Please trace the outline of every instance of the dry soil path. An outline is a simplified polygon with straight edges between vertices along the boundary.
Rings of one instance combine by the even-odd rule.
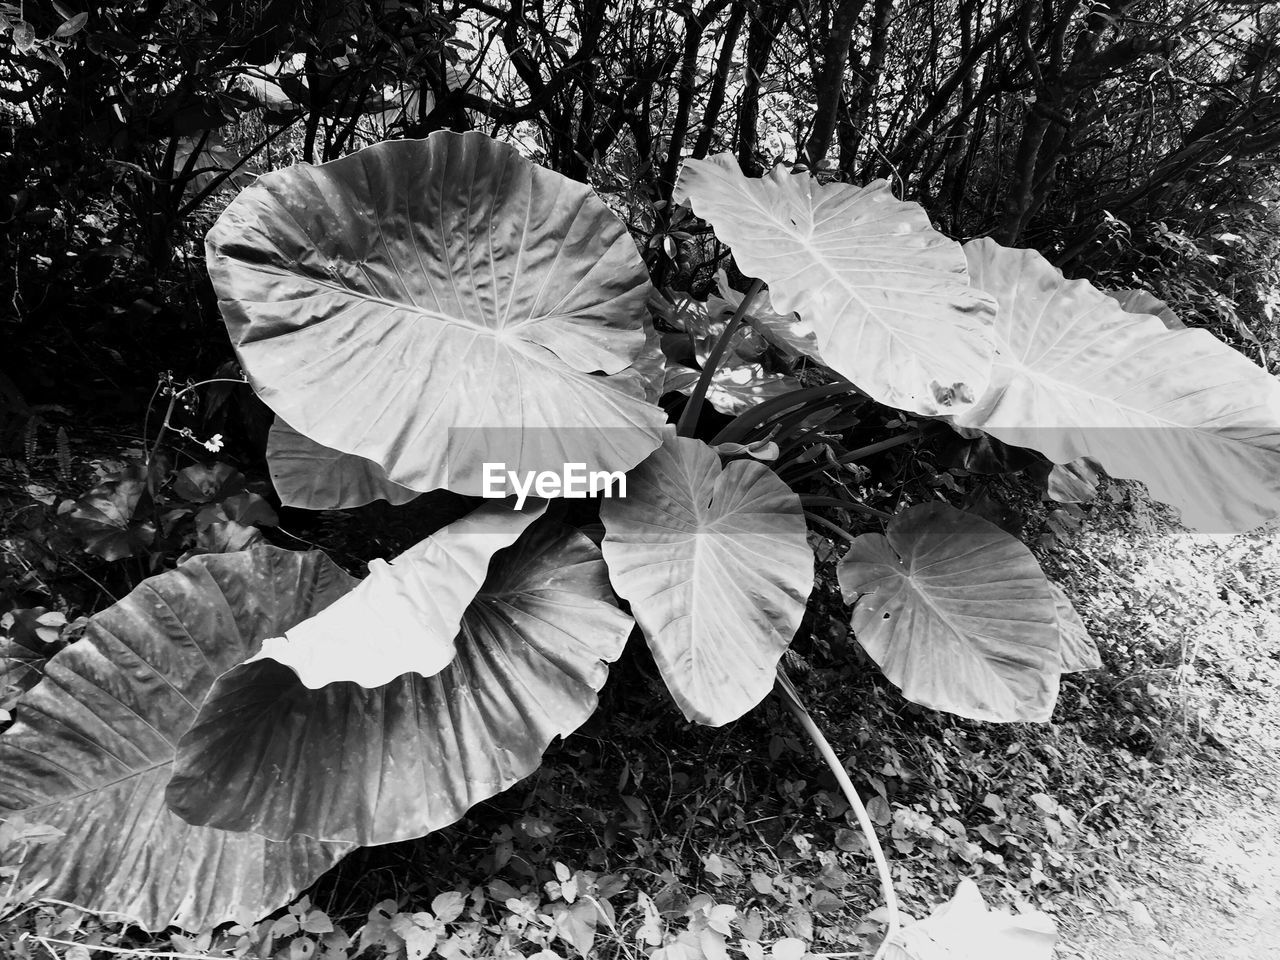
[[[1179,796],[1172,825],[1130,858],[1123,875],[1115,878],[1124,892],[1097,917],[1065,930],[1058,956],[1075,960],[1280,960],[1280,628],[1275,614],[1280,601],[1273,581],[1265,601],[1272,615],[1269,621],[1256,621],[1241,653],[1212,679],[1223,712],[1213,726],[1223,753],[1204,765],[1205,775],[1194,779]],[[1280,539],[1263,546],[1273,557],[1280,549]]]

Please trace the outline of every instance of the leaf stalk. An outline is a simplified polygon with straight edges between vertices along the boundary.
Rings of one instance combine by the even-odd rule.
[[[774,692],[795,717],[830,769],[855,814],[875,864],[888,917],[888,930],[873,960],[879,960],[886,948],[896,937],[902,926],[899,906],[893,886],[890,866],[877,837],[873,823],[844,766],[808,711],[794,686],[780,667],[778,671]]]
[[[681,436],[690,437],[698,422],[708,389],[716,371],[733,337],[741,325],[749,307],[763,288],[763,280],[756,279],[727,323],[720,336],[716,341],[702,368],[701,374],[682,412],[677,424],[677,433]]]

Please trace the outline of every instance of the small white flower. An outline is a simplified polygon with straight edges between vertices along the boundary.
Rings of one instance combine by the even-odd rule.
[[[215,453],[221,450],[224,444],[223,439],[221,434],[215,434],[212,438],[203,442],[203,446],[210,451]]]

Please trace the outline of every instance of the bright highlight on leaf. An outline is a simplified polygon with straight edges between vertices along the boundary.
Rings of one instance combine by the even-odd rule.
[[[1028,547],[990,522],[939,502],[913,505],[890,521],[886,534],[864,534],[856,538],[837,569],[845,602],[855,603],[852,625],[859,643],[909,701],[972,719],[1001,722],[1049,720],[1057,696],[1059,675],[1058,616],[1050,586]]]
[[[967,878],[961,881],[953,898],[933,911],[930,916],[906,927],[885,947],[884,960],[1052,960],[1058,937],[1055,921],[1048,915],[1039,911],[1015,915],[988,909],[974,881]]]
[[[1185,525],[1207,532],[1247,531],[1280,513],[1280,381],[1204,330],[1167,330],[1159,319],[1126,314],[1113,299],[1083,280],[1069,281],[1036,251],[1007,249],[987,239],[965,245],[974,285],[995,296],[1001,306],[996,329],[998,356],[991,387],[972,408],[955,417],[959,426],[980,428],[1005,442],[1038,450],[1057,464],[1091,456],[1113,477],[1143,480],[1152,496],[1179,509]]]
[[[722,365],[714,373],[705,397],[717,411],[729,415],[735,415],[769,399],[781,396],[801,388],[802,384],[793,377],[783,374],[766,372],[760,364],[743,364],[738,366]],[[666,368],[664,392],[678,392],[688,395],[692,392],[702,372],[688,367],[672,365]]]
[[[528,162],[510,147],[477,133],[436,132],[425,140],[384,142],[321,166],[299,165],[263,176],[232,201],[207,236],[209,273],[240,360],[257,393],[290,425],[319,444],[376,462],[393,482],[424,492],[442,487],[478,496],[483,462],[505,461],[522,472],[559,469],[567,462],[583,462],[592,470],[628,470],[657,445],[661,413],[646,401],[644,310],[650,284],[637,250],[620,222],[588,187]]]
[[[60,829],[66,836],[29,848],[18,884],[40,884],[38,896],[68,900],[89,909],[124,914],[152,931],[173,924],[199,931],[231,919],[249,924],[289,901],[350,849],[294,836],[276,844],[257,836],[189,825],[166,809],[164,792],[178,743],[215,678],[247,655],[265,634],[284,630],[327,605],[348,589],[351,579],[319,552],[295,553],[265,546],[239,553],[199,557],[144,582],[120,602],[93,617],[83,638],[54,656],[44,667],[47,678],[26,693],[17,710],[15,723],[0,738],[0,813],[22,812],[28,819]],[[4,863],[18,863],[18,851],[0,851]]]
[[[665,443],[628,476],[627,497],[602,501],[601,518],[607,531],[602,547],[615,590],[629,601],[674,699],[689,720],[717,726],[739,718],[772,690],[776,665],[799,625],[814,580],[813,560],[799,498],[766,466],[753,460],[737,460],[722,467],[716,452],[699,440],[669,436]]]
[[[1183,329],[1187,327],[1167,303],[1145,290],[1139,289],[1105,290],[1106,295],[1115,300],[1126,313],[1132,314],[1154,316],[1161,320],[1168,330]]]
[[[167,796],[172,807],[188,820],[282,839],[294,833],[370,845],[421,836],[454,822],[474,804],[492,796],[534,771],[550,741],[573,731],[593,712],[610,663],[620,655],[634,622],[617,608],[598,549],[585,537],[568,528],[542,520],[492,562],[486,582],[464,615],[453,662],[429,679],[411,673],[372,690],[347,682],[308,690],[292,671],[268,659],[242,664],[219,678],[184,740]],[[361,636],[349,637],[351,657],[365,656]]]
[[[285,635],[264,640],[258,653],[248,662],[269,658],[292,669],[304,686],[314,689],[347,680],[367,688],[379,687],[406,673],[430,677],[446,667],[455,654],[454,644],[464,612],[484,582],[492,555],[512,545],[545,510],[546,501],[531,501],[522,512],[512,509],[510,501],[491,502],[449,525],[388,562],[374,559],[369,565],[369,576],[318,614],[294,626]]]
[[[991,297],[969,286],[961,247],[933,229],[920,205],[896,201],[884,180],[861,188],[835,183],[823,185],[807,174],[791,174],[779,166],[761,179],[744,177],[730,154],[685,162],[675,189],[674,202],[688,202],[730,248],[742,272],[766,281],[773,308],[783,314],[795,312],[812,326],[821,360],[881,403],[934,416],[959,410],[985,389],[991,370],[993,347],[990,334],[995,310]]]

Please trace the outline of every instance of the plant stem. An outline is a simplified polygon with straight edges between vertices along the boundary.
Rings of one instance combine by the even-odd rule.
[[[804,511],[806,519],[811,523],[821,526],[833,534],[851,543],[855,540],[854,536],[840,527],[836,524],[816,514],[809,511]]]
[[[230,383],[247,385],[248,381],[243,379],[227,378],[212,378],[191,384],[171,394],[167,410],[156,439],[147,456],[146,465],[148,469],[163,439],[166,430],[173,429],[171,423],[171,417],[178,399],[187,393],[200,387],[215,383]],[[146,427],[144,423],[144,432]]]
[[[875,454],[912,441],[917,439],[924,435],[924,431],[917,429],[913,429],[882,441],[857,448],[837,458],[835,463],[840,464],[851,463]],[[795,483],[823,472],[831,468],[832,464],[828,463],[813,468],[791,478],[788,482]]]
[[[888,861],[878,840],[873,823],[842,763],[802,702],[797,691],[780,667],[774,691],[796,718],[834,775],[846,799],[854,811],[875,863],[888,917],[888,931],[875,957],[879,958],[901,928],[900,912]]]
[[[802,506],[826,507],[850,510],[885,520],[891,520],[893,515],[856,501],[816,495],[799,495]]]
[[[839,381],[834,383],[796,390],[749,408],[732,421],[713,439],[712,443],[738,442],[768,421],[794,409],[806,407],[811,402],[839,394],[853,392],[857,389],[848,381]]]
[[[731,341],[741,324],[749,306],[763,287],[763,280],[756,279],[727,323],[722,333],[715,343],[703,366],[701,374],[688,401],[685,406],[677,423],[677,434],[686,437],[690,436],[697,425],[706,394],[716,371]]]

